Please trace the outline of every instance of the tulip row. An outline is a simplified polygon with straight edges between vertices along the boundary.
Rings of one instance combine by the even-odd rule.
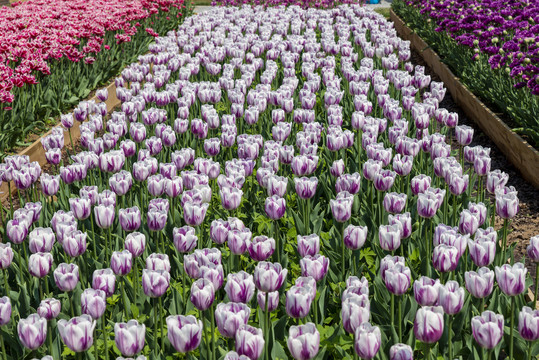
[[[457,1],[397,0],[392,5],[393,10],[431,46],[462,82],[484,102],[510,118],[514,123],[510,124],[518,134],[526,134],[528,142],[535,148],[539,147],[539,124],[534,114],[539,111],[539,71],[537,56],[539,49],[537,38],[539,31],[537,13],[539,2],[535,0],[525,4],[518,1]]]
[[[106,117],[99,112],[108,91],[97,91],[98,102],[81,102],[74,111],[60,119],[67,130],[80,121],[82,151],[62,161],[64,141],[60,132],[45,137],[42,143],[52,170],[47,174],[24,156],[8,156],[0,166],[0,180],[15,183],[19,202],[0,212],[8,243],[0,243],[0,265],[5,294],[0,303],[0,344],[9,343],[2,360],[39,356],[98,359],[130,357],[164,359],[176,352],[204,359],[335,358],[424,359],[441,356],[464,359],[496,357],[503,351],[512,360],[538,354],[539,314],[526,303],[523,294],[530,284],[523,263],[513,261],[513,246],[506,243],[510,221],[520,208],[516,189],[507,186],[508,174],[491,169],[490,149],[472,145],[473,128],[458,124],[458,115],[438,106],[446,89],[410,63],[410,44],[398,38],[391,24],[380,15],[359,5],[343,5],[330,10],[272,7],[218,8],[186,19],[177,30],[157,39],[149,53],[125,69],[116,82],[121,109]],[[527,257],[539,263],[539,236],[531,238]],[[494,229],[496,217],[503,219],[503,228]]]
[[[87,97],[91,91],[118,74],[121,69],[146,51],[146,47],[158,33],[163,34],[174,28],[181,19],[182,11],[186,11],[183,0],[160,0],[127,2],[119,1],[53,1],[31,0],[14,4],[14,8],[4,7],[0,13],[0,40],[3,45],[0,51],[0,125],[2,131],[0,138],[0,151],[6,151],[25,138],[30,132],[42,130],[50,120],[76,105],[82,99]],[[146,31],[138,31],[139,26]]]
[[[254,1],[250,0],[212,0],[212,6],[238,6],[249,5],[256,6],[260,5],[265,6],[288,6],[290,5],[299,6],[305,9],[308,8],[332,8],[338,6],[342,4],[357,4],[357,1],[345,0],[336,1],[332,0],[307,0],[295,1],[271,0],[267,0],[263,1],[257,0]]]

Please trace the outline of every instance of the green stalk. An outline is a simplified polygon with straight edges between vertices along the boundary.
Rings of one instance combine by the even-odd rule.
[[[136,307],[137,305],[137,301],[138,283],[138,258],[135,258],[134,261],[133,283],[134,293],[134,303]]]
[[[514,322],[515,302],[515,296],[511,296],[511,307],[510,318],[511,316],[510,323],[510,342],[509,359],[512,360],[514,359],[513,354],[513,346],[514,338],[513,334],[514,330]]]
[[[9,286],[8,277],[7,269],[3,269],[4,281],[4,283],[6,291],[6,294],[9,298],[10,294],[10,290]],[[537,289],[537,286],[536,287]],[[536,295],[537,297],[537,294]]]
[[[280,263],[281,261],[281,253],[280,238],[279,220],[275,220],[274,225],[274,234],[276,246],[277,258],[277,262]]]
[[[265,355],[264,360],[269,360],[268,354],[269,340],[269,313],[268,309],[269,297],[269,292],[265,292],[265,319],[264,324],[265,330],[266,330],[264,334],[265,338]]]
[[[120,284],[122,295],[122,299],[124,303],[124,313],[126,320],[130,318],[128,316],[128,312],[127,299],[125,289],[126,284],[125,283],[125,279],[122,277],[120,277]]]
[[[11,183],[9,180],[8,184],[8,188],[10,208],[10,211],[11,217],[9,218],[13,219],[13,215],[14,211],[13,206],[13,201],[11,187]]]
[[[403,297],[399,296],[398,303],[398,317],[399,323],[398,327],[399,337],[399,342],[402,343],[402,320],[403,322],[402,313],[402,305]],[[452,359],[451,357],[450,355],[450,359]]]
[[[204,336],[204,340],[206,347],[207,357],[209,360],[210,356],[210,346],[208,338],[206,321],[203,311],[199,311],[201,320],[202,320],[203,325],[203,329],[202,331]]]
[[[533,341],[529,341],[528,344],[528,355],[527,359],[530,360],[532,359],[532,351],[534,342]]]
[[[536,263],[536,277],[535,288],[533,304],[533,309],[536,309],[536,304],[538,300],[537,298],[539,293],[539,263]]]
[[[502,250],[502,257],[501,261],[500,266],[506,263],[507,259],[506,258],[506,247],[507,235],[507,231],[508,219],[504,219],[503,227],[503,231]]]
[[[449,359],[453,359],[452,352],[452,316],[450,315],[448,315],[448,347]]]
[[[0,335],[0,345],[2,352],[3,356],[3,360],[7,360],[7,353],[5,348],[3,336]]]
[[[215,305],[216,304],[212,303],[211,308],[210,318],[211,322],[211,336],[212,348],[212,352],[211,359],[215,359],[216,355],[215,356],[216,352],[215,331],[215,324],[214,309]]]
[[[103,339],[105,346],[105,359],[107,360],[109,359],[108,348],[107,340],[108,338],[106,330],[105,317],[105,315],[103,315],[102,320],[102,333]]]
[[[426,354],[425,358],[426,360],[430,360],[431,358],[431,348],[430,344],[425,344],[426,346]]]
[[[51,334],[52,332],[52,326],[50,326],[49,328],[50,323],[48,321],[47,326],[49,327],[48,329],[47,334],[48,346],[48,350],[52,355],[53,351],[52,336]],[[98,359],[96,356],[96,360]],[[5,354],[5,351],[4,352]]]
[[[157,300],[158,299],[154,298],[154,310],[154,334],[153,345],[153,349],[156,355],[157,355],[157,332],[158,328],[157,313]]]
[[[391,314],[390,312],[391,320],[391,326],[394,328],[395,323],[394,314],[394,296],[395,298],[394,294],[391,294]]]
[[[163,314],[163,310],[162,301],[162,297],[159,297],[159,305],[160,317],[161,335],[161,339],[160,350],[164,349],[164,333]]]
[[[75,317],[74,309],[73,304],[72,296],[71,296],[68,294],[69,301],[71,310],[71,313],[72,317]]]

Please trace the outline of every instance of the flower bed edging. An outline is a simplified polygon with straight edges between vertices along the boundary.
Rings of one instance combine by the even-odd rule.
[[[25,155],[29,156],[31,162],[37,161],[41,167],[48,162],[45,157],[45,151],[41,143],[41,139],[51,134],[56,127],[64,128],[59,124],[45,133],[29,146],[16,155]],[[116,95],[116,87],[114,81],[105,88],[108,90],[108,98],[106,102],[107,106],[107,113],[109,113],[116,107],[121,104]],[[71,134],[74,144],[80,137],[80,131],[79,127],[81,123],[77,121],[74,121],[74,125],[71,129]],[[0,201],[3,201],[10,196],[7,182],[5,182],[0,185]],[[64,144],[70,144],[69,132],[64,129]],[[16,194],[17,190],[12,180],[12,187],[11,185],[12,194]],[[88,100],[98,102],[100,102],[95,95]]]
[[[539,152],[536,150],[521,137],[515,133],[495,114],[487,107],[466,87],[460,81],[442,61],[438,55],[419,36],[406,26],[402,19],[391,9],[390,19],[394,22],[396,31],[403,39],[411,41],[411,46],[420,54],[423,59],[443,81],[457,104],[461,107],[468,117],[474,121],[492,140],[528,182],[532,184],[535,188],[539,188]]]

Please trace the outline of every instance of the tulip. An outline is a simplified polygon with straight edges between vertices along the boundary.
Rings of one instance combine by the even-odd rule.
[[[73,264],[61,263],[54,271],[54,276],[55,282],[57,286],[60,291],[68,292],[74,290],[79,281],[79,269],[77,265]]]
[[[30,350],[35,350],[42,346],[46,338],[47,334],[47,320],[41,317],[37,314],[32,314],[25,319],[21,318],[17,326],[17,330],[19,339],[22,345],[26,348]]]
[[[466,209],[461,212],[459,222],[459,231],[463,234],[473,235],[476,231],[479,225],[479,221],[477,217],[472,214],[470,210]]]
[[[401,243],[400,233],[400,229],[399,225],[380,225],[379,230],[379,239],[381,248],[387,251],[392,251],[397,250]]]
[[[96,322],[91,316],[83,314],[81,316],[72,318],[68,321],[62,319],[58,321],[58,330],[64,344],[70,349],[75,352],[80,352],[87,351],[92,345],[94,340],[93,335],[96,324]]]
[[[286,277],[288,270],[282,268],[281,264],[277,263],[273,263],[262,261],[257,264],[254,271],[254,278],[255,284],[257,289],[264,292],[273,292],[279,290],[283,283]]]
[[[240,205],[243,193],[243,191],[234,187],[223,187],[220,191],[221,205],[227,210],[233,210],[237,209]]]
[[[119,209],[118,214],[119,212],[119,221],[121,226],[124,231],[129,232],[133,231],[138,230],[141,224],[141,213],[138,207],[137,206],[129,208],[123,209]]]
[[[153,298],[157,298],[162,296],[167,290],[170,284],[170,272],[163,270],[154,270],[144,269],[142,276],[142,282],[144,293],[148,296]]]
[[[82,255],[86,251],[87,247],[87,234],[80,231],[80,229],[65,235],[63,239],[62,246],[64,250],[67,255],[73,258]]]
[[[11,265],[13,258],[14,254],[10,243],[0,243],[0,269],[6,269]]]
[[[418,309],[414,323],[414,334],[418,340],[427,344],[431,344],[437,342],[442,336],[444,327],[443,310],[441,306],[426,306]]]
[[[9,323],[11,318],[12,308],[11,302],[9,297],[7,296],[3,296],[5,297],[0,298],[0,326],[3,326]]]
[[[385,284],[388,289],[392,294],[400,296],[404,294],[408,289],[410,285],[411,279],[411,273],[409,268],[405,266],[400,263],[398,263],[393,266],[387,269],[384,274]]]
[[[202,321],[198,320],[193,316],[171,315],[166,318],[168,332],[167,336],[170,342],[176,350],[181,353],[186,353],[195,350],[200,345],[202,338],[203,325]]]
[[[87,218],[91,215],[91,203],[90,199],[86,198],[71,198],[69,199],[70,209],[78,220],[83,220]]]
[[[12,219],[7,222],[6,232],[9,240],[15,244],[21,244],[27,236],[28,232],[29,224],[25,221],[20,220],[16,219]]]
[[[94,207],[94,214],[96,223],[99,227],[103,229],[107,229],[113,225],[115,214],[115,210],[113,206],[98,205]]]
[[[170,272],[171,268],[169,257],[165,254],[153,253],[146,258],[146,268],[152,270],[163,270],[169,272]]]
[[[518,327],[520,335],[527,341],[531,342],[535,341],[539,339],[539,310],[533,310],[525,305],[519,315],[519,323]],[[531,353],[531,346],[529,350]]]
[[[473,241],[468,238],[468,247],[472,261],[479,267],[487,266],[493,263],[495,256],[496,246],[496,242],[484,237],[477,238]]]
[[[388,191],[393,185],[396,175],[396,173],[392,171],[388,170],[380,170],[379,172],[375,174],[374,179],[374,184],[375,188],[379,191]]]
[[[357,226],[350,224],[344,230],[343,242],[346,247],[352,250],[356,250],[362,248],[365,243],[367,235],[368,230],[366,226]],[[299,247],[299,240],[298,242],[298,249]],[[303,257],[304,255],[299,254]]]
[[[361,358],[369,360],[375,357],[379,350],[381,343],[381,334],[380,330],[377,326],[373,326],[368,322],[361,324],[356,330],[355,335],[355,342],[354,347],[356,352]]]
[[[193,283],[191,287],[191,293],[190,297],[191,301],[196,308],[201,311],[207,310],[213,304],[215,297],[215,290],[211,281],[203,278],[200,278]]]
[[[437,197],[432,194],[423,193],[419,193],[417,203],[417,211],[419,215],[424,218],[432,218],[436,213],[439,207]]]
[[[267,178],[267,186],[268,196],[272,197],[270,196],[276,195],[283,198],[286,193],[288,181],[288,178],[274,175]]]
[[[288,348],[293,358],[297,360],[306,360],[313,359],[318,353],[320,342],[320,334],[315,324],[309,322],[305,324],[297,326],[291,326],[289,330],[289,336],[287,340]]]
[[[250,309],[246,304],[230,302],[228,303],[221,303],[217,305],[215,312],[215,318],[218,329],[222,336],[229,338],[234,338],[238,329],[242,325],[246,325],[250,315]]]
[[[251,258],[256,261],[264,261],[268,259],[274,253],[275,249],[275,240],[266,236],[257,236],[251,239],[249,236],[246,241],[247,249]]]
[[[394,214],[400,213],[403,211],[406,204],[407,194],[401,194],[394,192],[390,193],[386,193],[383,200],[383,204],[385,211]]]
[[[476,316],[472,318],[471,323],[473,337],[480,346],[489,350],[496,347],[502,339],[504,331],[504,316],[487,310],[482,313],[481,316]]]
[[[390,349],[390,360],[413,360],[413,352],[412,348],[408,345],[400,343],[398,344],[392,345]]]
[[[60,313],[62,306],[59,299],[50,298],[41,300],[37,309],[37,313],[43,318],[50,320],[55,319]]]
[[[147,213],[147,221],[148,227],[150,231],[159,231],[163,230],[166,224],[167,220],[167,212],[159,210],[154,209],[150,209]]]
[[[515,296],[521,294],[525,289],[525,281],[527,270],[523,263],[517,263],[512,266],[508,264],[505,264],[500,267],[495,267],[496,279],[500,288],[502,292],[509,296]]]
[[[433,264],[436,269],[441,272],[450,272],[455,270],[458,264],[459,258],[459,253],[457,248],[453,246],[448,246],[444,244],[440,244],[434,248],[432,258]]]
[[[342,320],[344,328],[348,333],[354,334],[357,328],[362,324],[369,321],[370,315],[370,303],[368,299],[368,295],[360,295],[352,293],[348,293],[345,297],[343,292],[343,297],[341,315]]]
[[[439,304],[443,309],[446,314],[453,315],[457,314],[462,308],[464,301],[464,297],[465,293],[463,287],[462,289],[456,281],[448,281],[445,285],[441,285],[439,289]]]
[[[127,250],[120,251],[122,252],[117,251],[113,252],[111,259],[111,268],[115,274],[120,276],[124,276],[130,273],[132,266],[132,257],[133,257],[132,253]]]
[[[416,195],[423,193],[430,187],[431,183],[431,177],[423,174],[420,174],[411,179],[411,189],[413,194]]]
[[[187,253],[191,251],[196,247],[198,238],[195,234],[195,229],[189,226],[185,226],[180,228],[173,228],[173,239],[174,245],[178,251],[178,252],[183,253]]]
[[[331,209],[334,219],[338,222],[344,223],[350,219],[352,211],[353,199],[330,199],[330,205]]]
[[[416,280],[413,285],[414,297],[418,304],[422,306],[432,306],[437,304],[441,285],[438,279],[434,280],[425,276],[423,276]]]
[[[261,355],[264,348],[265,343],[263,333],[261,329],[248,325],[240,325],[236,332],[235,339],[235,348],[238,354],[247,356],[249,359],[254,360],[258,359]]]
[[[218,220],[213,220],[210,227],[210,236],[213,242],[217,244],[222,244],[227,240],[228,236],[229,226],[228,222],[221,219],[216,219]]]
[[[304,236],[298,234],[297,239],[298,252],[301,257],[304,257],[308,255],[315,256],[320,250],[320,241],[319,236],[315,234]]]
[[[329,259],[322,255],[318,254],[314,256],[307,255],[300,260],[300,265],[302,273],[302,276],[312,276],[317,282],[323,279],[328,271],[329,265]]]
[[[28,269],[30,274],[38,278],[42,278],[46,276],[50,271],[53,261],[53,256],[49,253],[45,253],[39,252],[31,255],[28,261]]]
[[[490,172],[489,172],[487,176],[486,187],[488,192],[492,194],[495,194],[497,190],[502,189],[504,188],[507,183],[509,179],[509,175],[506,173],[498,169],[495,170]]]
[[[95,320],[99,318],[104,314],[106,307],[106,293],[102,290],[96,290],[89,288],[83,291],[81,295],[81,310],[82,314],[86,314],[90,316]]]
[[[243,271],[236,273],[232,273],[228,274],[227,281],[225,287],[225,291],[228,297],[232,302],[244,303],[249,303],[254,294],[255,289],[255,285],[253,280],[253,276]]]
[[[115,342],[117,347],[121,353],[125,356],[133,356],[141,351],[144,347],[146,328],[144,324],[139,324],[138,320],[130,320],[126,323],[116,323],[114,327],[115,338]]]
[[[267,307],[268,312],[272,312],[277,309],[277,308],[279,304],[279,291],[274,291],[276,292],[272,292],[268,293],[268,309]],[[261,310],[265,311],[266,307],[266,293],[258,290],[257,295],[257,302]]]
[[[474,297],[482,299],[486,297],[491,294],[493,290],[494,276],[494,271],[493,271],[486,267],[481,267],[477,272],[471,271],[465,273],[465,282],[466,288],[470,293]],[[483,310],[482,306],[479,311]]]
[[[139,257],[144,252],[145,248],[145,235],[138,232],[134,232],[127,235],[125,239],[124,244],[125,248],[132,253],[134,257]],[[135,264],[136,267],[136,261]]]
[[[496,214],[504,219],[510,219],[514,217],[519,210],[519,200],[516,193],[512,193],[504,194],[502,189],[496,191]]]
[[[96,290],[103,290],[105,293],[107,298],[112,296],[114,294],[116,278],[111,268],[105,269],[98,269],[93,272],[92,284],[92,288]]]
[[[227,242],[230,250],[232,254],[239,255],[243,254],[247,249],[247,240],[251,239],[252,232],[247,228],[240,230],[235,229],[228,232],[228,238]]]
[[[282,218],[286,210],[286,203],[285,199],[280,197],[276,195],[274,195],[265,199],[265,210],[266,214],[270,219],[275,220]]]
[[[199,226],[203,221],[205,217],[209,204],[206,203],[199,205],[188,202],[184,204],[184,219],[187,224],[191,226]]]
[[[286,312],[288,316],[295,318],[303,318],[307,316],[310,310],[311,304],[313,300],[312,290],[308,287],[293,286],[286,292]]]
[[[55,234],[51,228],[42,228],[38,227],[33,230],[29,235],[29,246],[30,252],[34,253],[39,252],[50,252],[55,242]],[[1,267],[1,259],[0,261],[0,269]],[[0,260],[2,257],[0,254]],[[1,248],[0,251],[1,254]]]

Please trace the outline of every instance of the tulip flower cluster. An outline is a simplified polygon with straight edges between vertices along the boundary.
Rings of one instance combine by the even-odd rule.
[[[521,299],[529,280],[523,263],[515,262],[506,241],[510,223],[520,208],[518,197],[504,172],[490,169],[489,149],[471,145],[473,132],[458,123],[458,116],[440,107],[446,89],[410,63],[410,44],[397,37],[391,24],[380,15],[359,5],[343,5],[329,10],[282,7],[222,7],[186,19],[177,30],[157,39],[150,52],[128,67],[116,81],[121,107],[109,115],[99,113],[100,104],[81,103],[63,122],[81,121],[81,151],[64,161],[53,156],[64,146],[58,133],[42,141],[52,166],[47,173],[24,156],[9,156],[0,166],[1,181],[13,181],[20,195],[18,209],[9,209],[4,222],[8,243],[0,243],[0,270],[4,297],[0,299],[0,325],[8,328],[10,358],[28,348],[40,356],[58,357],[66,352],[93,352],[93,358],[107,360],[114,354],[136,359],[173,357],[175,352],[204,359],[344,358],[356,355],[366,360],[389,355],[390,360],[443,356],[474,356],[500,350],[514,357],[514,338],[520,336],[531,345],[539,336],[537,313]],[[530,259],[539,262],[539,241],[532,237],[527,252]],[[422,345],[412,350],[408,339],[417,339]],[[504,220],[501,229],[496,229],[496,216]],[[459,146],[450,146],[454,132]],[[511,335],[501,340],[507,326]]]

